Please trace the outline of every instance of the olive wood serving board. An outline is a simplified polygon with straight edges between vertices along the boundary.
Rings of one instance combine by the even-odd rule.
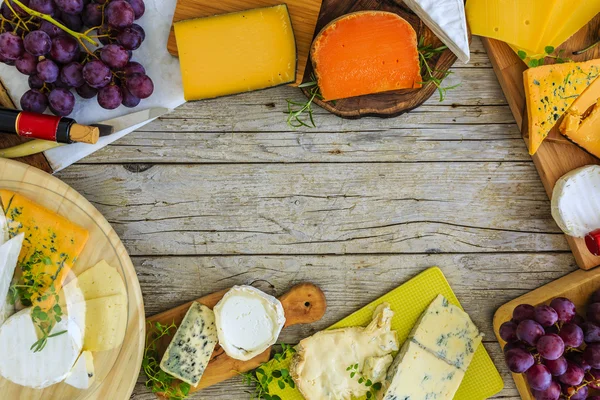
[[[515,307],[521,304],[528,304],[535,306],[542,304],[547,304],[553,299],[557,297],[565,297],[573,301],[576,306],[577,312],[581,315],[585,315],[585,307],[591,295],[596,289],[600,288],[600,268],[593,271],[588,271],[578,270],[509,302],[500,307],[495,313],[493,323],[494,332],[502,348],[503,348],[506,342],[500,337],[499,330],[501,325],[512,318],[512,314]],[[512,374],[514,381],[523,400],[534,400],[534,396],[531,392],[523,374]]]
[[[507,44],[493,39],[481,38],[484,44],[509,105],[524,139],[527,143],[529,138],[527,118],[526,103],[523,80],[523,73],[527,68],[526,64],[517,56]],[[600,160],[585,151],[562,136],[558,130],[560,119],[539,149],[532,157],[535,165],[549,197],[551,197],[554,186],[557,180],[565,174],[577,168],[592,164],[600,164]],[[587,47],[597,40],[600,27],[600,13],[592,21],[557,49],[564,50],[563,57],[567,57],[575,61],[583,61],[600,58],[600,45],[583,55],[573,56],[572,52]],[[600,257],[593,256],[587,249],[584,239],[567,236],[567,240],[572,250],[579,267],[586,270],[596,267],[600,265]],[[549,64],[555,60],[546,57],[545,62]]]
[[[294,325],[312,323],[318,321],[324,316],[326,309],[326,297],[319,287],[310,283],[302,283],[293,287],[285,294],[279,298],[283,306],[286,319],[285,328]],[[271,348],[249,361],[242,361],[230,358],[218,344],[217,346],[198,386],[190,388],[191,393],[216,384],[245,372],[255,369],[260,365],[268,361],[271,356]],[[148,322],[152,323],[159,322],[163,324],[174,324],[179,326],[193,302],[198,302],[212,309],[230,289],[228,289],[205,296],[172,309],[148,318]],[[158,344],[158,353],[162,357],[173,336],[165,336]]]
[[[296,40],[297,52],[297,79],[295,85],[301,83],[308,60],[308,56],[321,6],[322,0],[217,0],[178,0],[173,19],[173,23],[184,20],[246,10],[254,8],[273,6],[286,3],[289,10]],[[172,55],[178,56],[177,44],[173,27],[168,38],[167,49]]]
[[[326,102],[315,97],[314,103],[335,115],[345,118],[354,119],[371,116],[380,117],[394,117],[409,111],[421,105],[433,95],[437,89],[433,83],[429,83],[418,89],[405,89]],[[410,23],[417,33],[417,38],[424,37],[424,44],[431,44],[436,47],[444,45],[423,22],[406,6],[399,0],[364,0],[355,2],[343,0],[324,0],[316,31],[315,36],[329,23],[339,17],[352,12],[368,10],[378,10],[396,13]],[[449,49],[430,60],[429,64],[437,78],[442,78],[445,73],[455,62],[457,58]],[[310,62],[304,77],[304,82],[312,81],[313,68]],[[310,98],[309,89],[303,89],[305,95]]]

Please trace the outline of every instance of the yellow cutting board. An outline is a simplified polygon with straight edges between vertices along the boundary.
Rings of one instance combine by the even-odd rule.
[[[434,299],[440,294],[444,295],[451,303],[461,307],[459,302],[442,272],[438,267],[428,269],[409,281],[327,329],[333,329],[354,326],[366,326],[372,319],[373,312],[377,306],[384,302],[388,302],[395,313],[392,322],[392,329],[397,331],[400,342],[404,342],[420,316]],[[503,380],[498,372],[484,346],[480,345],[477,350],[454,400],[479,400],[488,398],[500,392],[504,386]],[[281,399],[290,400],[303,400],[303,397],[298,390],[286,386],[284,390],[279,388],[276,379],[269,386],[270,395],[278,395]],[[269,371],[275,369],[289,369],[290,358],[281,362],[273,360],[263,366],[264,370]]]

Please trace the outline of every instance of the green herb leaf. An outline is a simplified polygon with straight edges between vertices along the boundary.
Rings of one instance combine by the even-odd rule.
[[[552,46],[546,46],[544,50],[545,50],[545,53],[549,55],[555,52],[555,48]]]
[[[517,54],[518,54],[518,55],[521,60],[525,60],[527,57],[527,53],[525,51],[521,50],[519,50]]]

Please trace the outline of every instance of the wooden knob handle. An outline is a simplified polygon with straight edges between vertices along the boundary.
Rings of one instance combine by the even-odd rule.
[[[100,132],[98,127],[88,126],[76,124],[73,124],[70,129],[69,136],[72,141],[75,142],[91,144],[96,144],[98,141]]]
[[[291,290],[279,298],[285,311],[286,320],[285,327],[300,324],[312,323],[320,320],[324,315],[327,307],[325,295],[320,288],[313,284],[309,283],[303,283],[293,287]]]

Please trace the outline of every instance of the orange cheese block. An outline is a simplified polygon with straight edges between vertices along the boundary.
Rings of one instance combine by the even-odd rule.
[[[36,276],[35,287],[32,291],[31,303],[49,305],[44,296],[53,290],[56,294],[60,291],[63,282],[86,243],[89,237],[88,231],[63,217],[39,205],[19,194],[6,190],[0,190],[0,202],[7,219],[10,238],[24,232],[24,240],[18,263],[18,273],[29,276]]]
[[[407,88],[420,88],[422,82],[417,44],[416,32],[408,22],[394,13],[379,11],[362,11],[345,15],[331,22],[318,34],[311,48],[311,56],[320,91],[326,101]]]

